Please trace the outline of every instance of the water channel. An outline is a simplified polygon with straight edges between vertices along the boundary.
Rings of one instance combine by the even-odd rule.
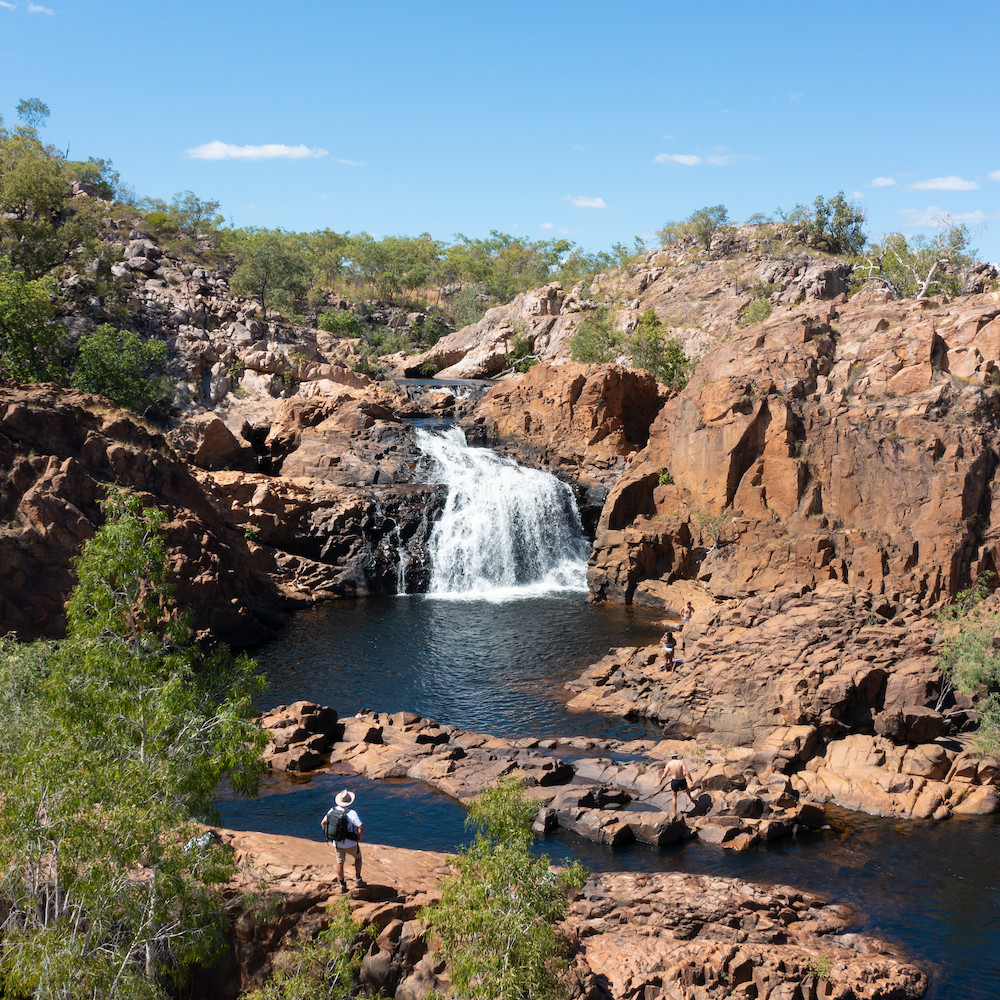
[[[439,576],[431,594],[331,604],[300,613],[280,637],[257,653],[271,684],[261,708],[305,698],[334,706],[343,717],[363,709],[413,711],[442,723],[505,737],[575,735],[624,740],[657,734],[642,723],[567,710],[563,684],[614,646],[651,643],[658,634],[653,614],[642,609],[588,605],[577,552],[567,561],[546,542],[527,541],[524,557],[555,552],[528,580],[516,558],[511,573],[493,586],[482,583],[482,566],[469,549],[463,557],[472,585]],[[992,1000],[1000,994],[1000,828],[999,818],[953,820],[939,824],[892,821],[830,810],[831,830],[738,853],[693,841],[660,850],[642,845],[614,850],[569,834],[558,834],[538,847],[554,858],[577,857],[592,870],[686,871],[791,885],[818,893],[854,908],[857,929],[893,941],[931,975],[930,1000]],[[320,839],[318,822],[339,787],[354,789],[371,840],[396,846],[448,851],[468,840],[459,805],[412,780],[373,781],[334,770],[305,779],[271,778],[257,801],[245,802],[223,797],[221,809],[225,826]],[[468,474],[471,498],[491,493],[492,473],[478,467]],[[452,531],[491,545],[497,533],[457,523]],[[523,517],[494,511],[485,526]],[[515,496],[527,489],[522,481],[502,489]],[[479,462],[482,455],[457,459]],[[440,544],[457,544],[451,535]]]

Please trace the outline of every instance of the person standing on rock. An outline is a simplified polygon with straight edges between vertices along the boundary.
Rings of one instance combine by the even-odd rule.
[[[684,762],[676,750],[671,752],[663,771],[663,782],[661,786],[661,791],[669,779],[672,796],[672,811],[675,818],[677,811],[677,796],[679,791],[685,791],[693,808],[695,804],[688,783],[694,781]]]
[[[355,875],[354,886],[359,889],[366,885],[362,878],[362,858],[360,848],[364,827],[358,813],[351,808],[356,796],[348,790],[342,790],[335,796],[335,806],[326,813],[320,824],[328,841],[333,841],[336,852],[338,878],[341,892],[347,892],[344,869],[346,857],[350,855],[354,858]]]
[[[664,662],[660,669],[669,671],[672,669],[674,661],[674,652],[676,648],[676,640],[673,631],[668,628],[661,639],[661,643],[664,654]]]
[[[683,607],[681,611],[682,623],[682,628],[686,626],[691,619],[694,613],[694,607],[689,600]]]

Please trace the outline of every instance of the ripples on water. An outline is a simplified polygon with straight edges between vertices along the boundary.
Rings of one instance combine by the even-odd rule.
[[[648,610],[587,605],[583,595],[562,595],[495,604],[484,601],[446,601],[418,596],[327,605],[299,614],[281,637],[257,653],[271,683],[262,708],[303,698],[334,706],[342,716],[364,709],[413,711],[447,724],[508,737],[574,735],[627,739],[657,733],[642,724],[567,710],[562,685],[613,646],[654,643],[660,632]],[[894,822],[833,811],[834,830],[741,853],[693,842],[658,851],[642,844],[615,850],[563,833],[538,846],[555,859],[577,857],[592,870],[683,871],[789,885],[817,893],[855,908],[858,928],[897,943],[932,976],[928,1000],[995,1000],[1000,994],[1000,820],[952,820],[943,824]],[[468,841],[459,805],[413,781],[372,781],[358,776],[323,773],[301,782],[272,778],[260,799],[246,803],[224,795],[220,804],[226,826],[320,839],[318,823],[340,787],[358,792],[358,806],[372,840],[401,847],[447,851]]]

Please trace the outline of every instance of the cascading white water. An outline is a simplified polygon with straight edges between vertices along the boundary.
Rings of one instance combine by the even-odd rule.
[[[431,532],[429,547],[432,568],[429,593],[438,596],[499,600],[515,599],[556,591],[586,591],[586,562],[589,551],[571,489],[550,474],[520,466],[516,461],[484,448],[469,448],[461,428],[453,427],[439,434],[417,429],[417,442],[430,467],[430,477],[448,487],[444,511]]]

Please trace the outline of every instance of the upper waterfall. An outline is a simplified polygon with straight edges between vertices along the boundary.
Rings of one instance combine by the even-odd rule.
[[[505,600],[562,590],[585,591],[588,547],[571,489],[551,474],[523,467],[512,459],[483,448],[469,448],[461,429],[455,426],[440,434],[417,429],[417,442],[430,467],[430,478],[448,487],[444,511],[432,530],[429,546],[432,567],[429,593],[439,596]]]

